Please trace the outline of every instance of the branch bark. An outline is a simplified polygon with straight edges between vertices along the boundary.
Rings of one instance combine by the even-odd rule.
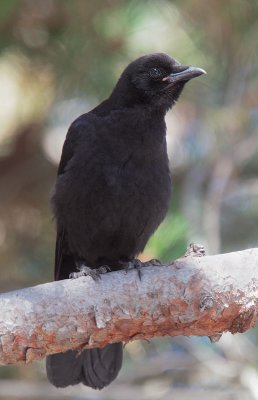
[[[137,271],[132,270],[127,273],[123,271],[108,273],[96,282],[89,277],[53,282],[0,295],[0,364],[11,364],[20,361],[30,362],[44,357],[49,354],[61,352],[71,349],[80,349],[104,346],[108,343],[163,336],[192,335],[218,337],[225,331],[235,332],[243,332],[254,326],[258,319],[258,248],[215,256],[195,257],[191,256],[178,259],[170,265],[144,268],[140,282]]]

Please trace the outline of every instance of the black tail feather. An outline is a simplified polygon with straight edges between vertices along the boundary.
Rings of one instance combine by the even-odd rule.
[[[48,356],[46,365],[47,369],[47,375],[50,382],[57,387],[64,387],[80,383],[80,382],[95,389],[102,389],[113,381],[117,376],[122,366],[123,348],[122,343],[116,343],[114,344],[110,344],[101,349],[97,348],[80,352],[70,350],[66,352]]]

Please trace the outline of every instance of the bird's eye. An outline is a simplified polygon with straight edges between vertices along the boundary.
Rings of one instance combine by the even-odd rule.
[[[153,67],[155,68],[151,68],[150,73],[151,78],[152,78],[156,79],[161,78],[162,74],[161,70],[158,68]]]

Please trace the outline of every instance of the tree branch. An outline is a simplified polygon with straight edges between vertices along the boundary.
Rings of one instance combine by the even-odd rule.
[[[137,271],[132,270],[127,273],[123,271],[108,273],[99,280],[94,282],[91,277],[83,277],[73,280],[67,280],[49,283],[0,295],[0,364],[11,364],[20,361],[30,362],[44,357],[49,354],[65,351],[69,349],[80,349],[105,346],[107,343],[163,336],[192,335],[218,337],[223,331],[243,332],[252,327],[258,322],[257,312],[258,298],[258,248],[215,256],[195,257],[191,256],[178,259],[170,265],[144,268],[140,282]]]

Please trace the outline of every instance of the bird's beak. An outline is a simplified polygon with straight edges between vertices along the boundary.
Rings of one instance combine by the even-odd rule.
[[[199,76],[203,74],[207,74],[207,72],[206,71],[202,69],[197,67],[187,66],[177,65],[179,66],[175,66],[174,71],[173,73],[163,78],[162,81],[166,81],[171,83],[175,83],[181,81],[189,80]]]

